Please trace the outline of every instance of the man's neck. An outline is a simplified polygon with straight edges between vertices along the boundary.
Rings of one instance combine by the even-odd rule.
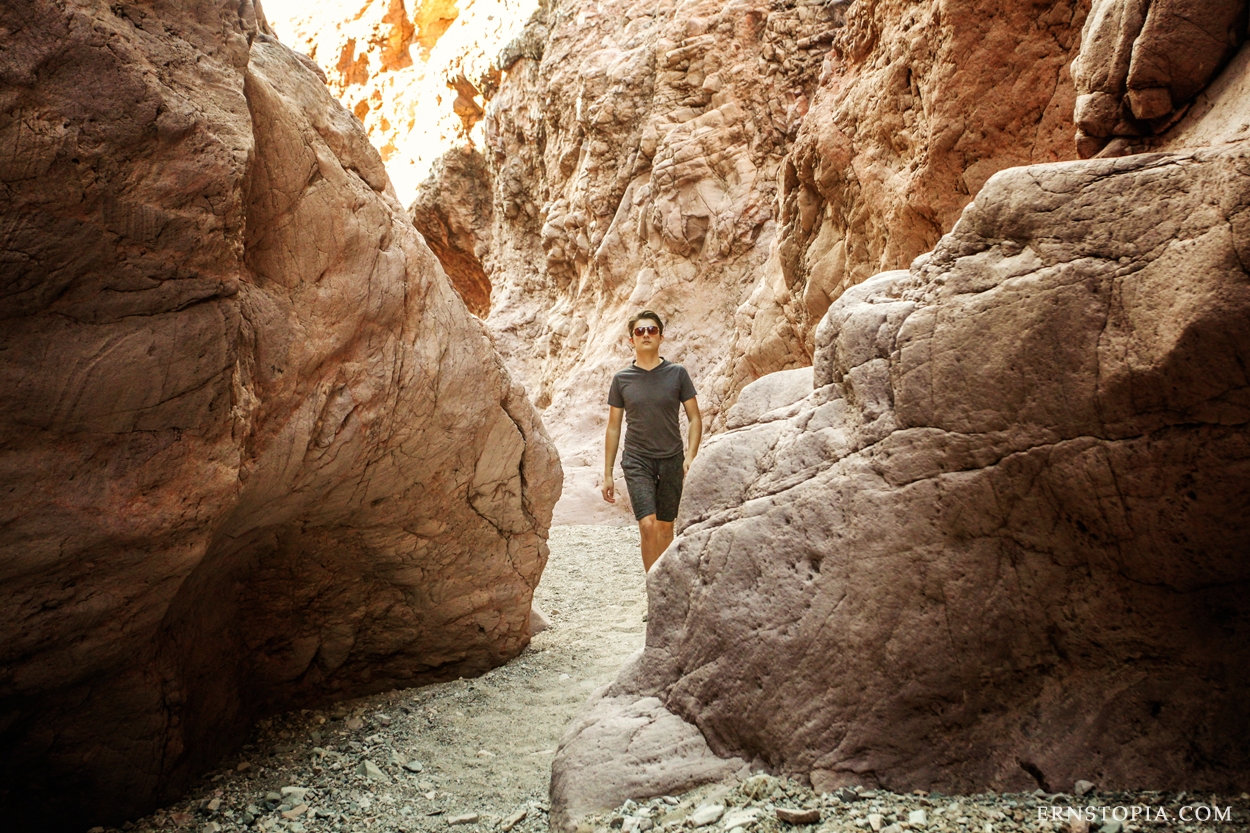
[[[646,354],[640,351],[636,351],[634,364],[640,368],[646,370],[652,370],[663,362],[663,359],[658,355],[658,351],[654,353]]]

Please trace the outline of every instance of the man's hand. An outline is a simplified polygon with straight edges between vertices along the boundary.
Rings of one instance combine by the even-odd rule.
[[[615,492],[613,479],[609,476],[604,479],[602,489],[601,489],[604,501],[615,504]]]
[[[688,474],[693,458],[689,455],[684,456],[683,469],[683,475]]]

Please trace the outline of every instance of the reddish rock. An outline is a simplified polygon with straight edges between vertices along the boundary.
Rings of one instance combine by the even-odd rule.
[[[691,756],[706,768],[707,752],[764,762],[823,791],[854,784],[904,791],[1054,790],[1090,777],[1103,788],[1246,791],[1249,782],[1250,607],[1243,589],[1250,578],[1250,240],[1250,142],[1199,150],[1024,167],[995,175],[936,249],[905,271],[886,272],[843,293],[817,329],[813,388],[804,395],[791,378],[740,398],[755,414],[709,442],[690,472],[676,541],[651,571],[647,646],[566,735],[554,763],[553,820],[568,828],[587,804],[619,798],[601,785],[629,783],[636,762],[598,757],[616,736],[605,729],[645,702],[658,721],[680,718],[701,732]],[[647,773],[658,794],[668,788],[662,766]]]
[[[468,313],[396,200],[377,152],[308,66],[274,39],[249,2],[69,4],[24,0],[0,9],[2,223],[0,363],[0,471],[6,494],[0,528],[0,811],[12,829],[76,829],[138,813],[171,796],[239,740],[257,714],[481,671],[519,652],[529,639],[530,597],[546,558],[545,534],[560,482],[558,461],[524,392],[506,373],[481,324]]]
[[[432,173],[409,209],[409,216],[441,263],[453,285],[470,310],[484,319],[490,311],[491,284],[482,262],[489,249],[493,206],[489,172],[482,154],[468,145],[449,151],[436,161]]]
[[[483,109],[501,79],[494,56],[519,33],[536,0],[356,0],[352,3],[309,3],[288,5],[288,17],[269,17],[281,40],[323,67],[330,90],[362,122],[387,165],[402,203],[409,203],[441,153],[467,142],[481,146]]]

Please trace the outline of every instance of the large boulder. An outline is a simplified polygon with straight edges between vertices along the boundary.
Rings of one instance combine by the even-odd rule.
[[[528,641],[530,598],[546,559],[545,533],[560,486],[559,461],[520,385],[510,379],[481,324],[465,308],[406,216],[358,122],[335,102],[310,64],[277,42],[249,0],[83,3],[21,0],[0,7],[0,195],[0,379],[0,472],[0,809],[8,829],[74,829],[140,812],[169,797],[241,738],[254,716],[273,710],[482,671],[518,653]]]
[[[690,781],[680,750],[668,760],[674,775],[637,777],[634,758],[602,756],[613,724],[645,736],[636,717],[680,718],[700,731],[688,754],[711,777],[707,750],[809,780],[818,790],[856,783],[898,790],[1070,789],[1078,778],[1113,788],[1249,789],[1250,604],[1244,591],[1250,567],[1250,142],[1208,149],[1016,168],[992,177],[949,235],[907,271],[886,272],[842,294],[817,330],[813,388],[792,373],[746,389],[739,426],[710,441],[690,472],[677,539],[650,574],[647,648],[587,710],[563,741],[553,768],[553,818],[567,827],[582,813],[619,803],[641,782],[651,795]]]

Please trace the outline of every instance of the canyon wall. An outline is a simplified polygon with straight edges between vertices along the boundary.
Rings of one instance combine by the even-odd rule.
[[[522,388],[506,371],[481,322],[469,313],[410,223],[358,121],[335,102],[313,63],[279,44],[251,2],[20,2],[0,8],[6,48],[0,55],[0,368],[6,393],[0,408],[0,478],[6,492],[0,522],[0,805],[7,829],[72,830],[140,813],[174,793],[243,737],[252,718],[265,712],[482,671],[516,654],[528,643],[530,599],[546,559],[546,531],[561,484],[558,458]]]
[[[487,322],[509,364],[524,379],[561,451],[568,480],[556,520],[628,520],[627,507],[610,508],[598,498],[608,381],[631,357],[624,340],[624,322],[636,310],[651,307],[667,318],[665,357],[686,365],[697,384],[706,424],[718,431],[740,388],[767,372],[811,364],[814,326],[840,292],[883,269],[902,267],[934,245],[990,174],[1018,164],[1072,158],[1074,87],[1067,72],[1088,6],[1083,0],[1011,3],[988,0],[919,4],[894,0],[827,2],[570,0],[546,5],[514,50],[499,57],[505,76],[487,109],[484,155],[495,196],[483,261],[494,288]]]
[[[268,17],[282,42],[307,55],[323,69],[332,92],[361,121],[386,164],[401,202],[408,204],[438,158],[451,147],[481,144],[483,110],[502,78],[494,59],[501,48],[514,39],[538,0],[358,0],[354,3],[324,2],[286,5]]]
[[[990,177],[947,236],[906,270],[887,271],[840,293],[813,334],[814,367],[771,374],[747,386],[690,471],[676,540],[650,573],[647,647],[569,728],[553,767],[553,821],[567,828],[588,812],[732,774],[748,763],[810,781],[820,791],[856,784],[900,790],[1070,789],[1078,778],[1106,788],[1246,791],[1250,772],[1247,665],[1250,661],[1250,429],[1250,144],[1246,131],[1250,54],[1242,48],[1208,87],[1209,67],[1175,52],[1170,129],[1102,143],[1105,158],[1018,167]],[[1081,48],[1100,49],[1108,17],[1151,4],[1097,0]],[[1120,32],[1130,54],[1161,54],[1176,33],[1139,25]],[[1228,15],[1228,40],[1245,42],[1244,16]],[[1125,79],[1110,93],[1131,109],[1134,87]],[[1136,145],[1153,152],[1116,157]]]

